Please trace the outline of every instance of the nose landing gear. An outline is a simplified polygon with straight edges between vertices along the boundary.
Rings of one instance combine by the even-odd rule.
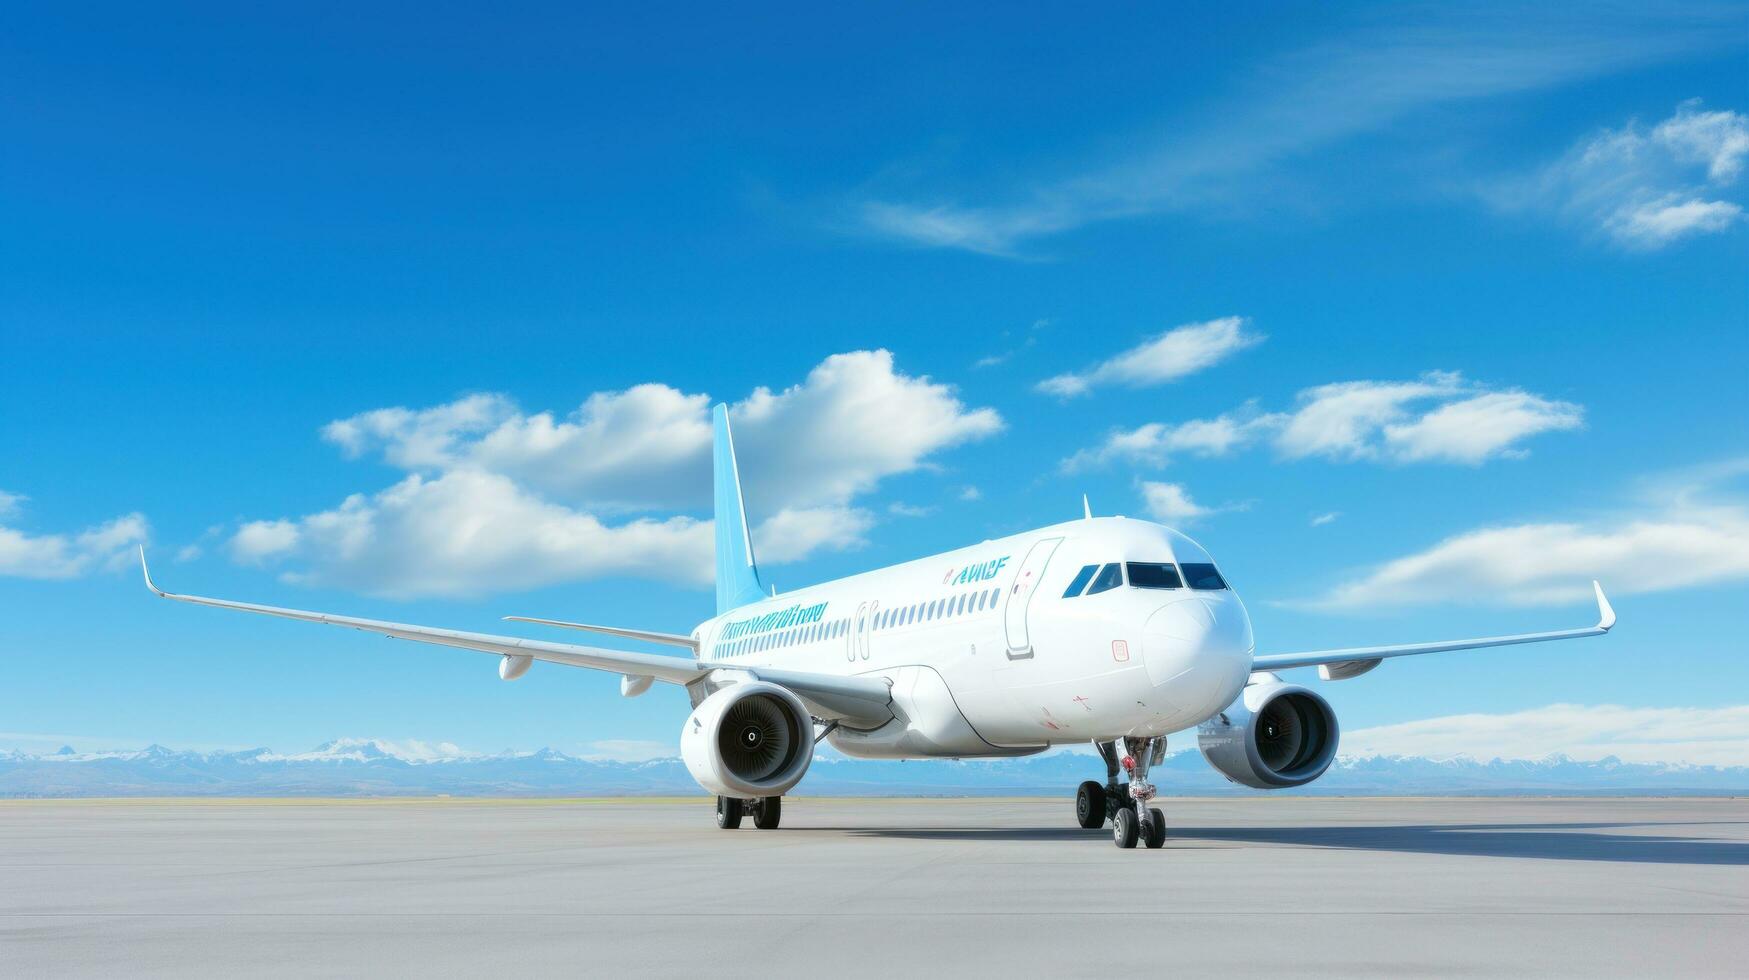
[[[1114,842],[1119,848],[1132,849],[1138,842],[1151,849],[1163,847],[1166,835],[1164,815],[1160,809],[1146,806],[1157,792],[1148,778],[1149,768],[1163,760],[1167,742],[1164,737],[1127,737],[1121,740],[1123,755],[1119,755],[1119,741],[1095,741],[1095,746],[1107,766],[1105,785],[1090,780],[1081,784],[1077,791],[1076,810],[1078,824],[1085,829],[1097,829],[1109,819],[1112,823]],[[1128,775],[1129,782],[1119,782],[1120,770]]]

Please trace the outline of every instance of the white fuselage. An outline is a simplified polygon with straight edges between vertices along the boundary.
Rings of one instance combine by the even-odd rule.
[[[1094,518],[1065,523],[778,595],[710,619],[695,629],[702,662],[725,667],[763,667],[885,677],[891,681],[895,720],[872,730],[847,725],[831,733],[832,744],[849,754],[894,757],[1022,754],[1055,743],[1165,734],[1195,726],[1233,702],[1251,670],[1253,639],[1247,612],[1231,588],[1146,588],[1124,575],[1115,586],[1108,566],[1212,564],[1206,552],[1188,538],[1160,525],[1122,518]],[[1083,583],[1073,596],[1064,595],[1079,576]]]

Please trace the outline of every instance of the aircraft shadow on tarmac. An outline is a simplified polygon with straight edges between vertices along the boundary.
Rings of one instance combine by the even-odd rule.
[[[1606,822],[1602,823],[1472,824],[1383,826],[1183,827],[1169,825],[1167,846],[1187,842],[1239,845],[1259,844],[1490,857],[1559,859],[1563,860],[1712,865],[1749,865],[1749,841],[1623,832],[1631,829],[1668,826],[1697,827],[1697,823]],[[894,828],[888,829],[838,828],[854,836],[946,841],[1071,840],[1107,836],[1107,832],[1065,828]],[[1742,821],[1709,821],[1739,827]]]

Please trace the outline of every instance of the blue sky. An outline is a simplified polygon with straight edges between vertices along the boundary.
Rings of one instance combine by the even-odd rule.
[[[708,614],[705,411],[717,399],[734,404],[760,549],[782,589],[1077,515],[1083,491],[1099,512],[1164,518],[1207,544],[1248,603],[1263,652],[1584,625],[1590,577],[1610,588],[1623,623],[1607,640],[1425,658],[1327,687],[1347,731],[1375,730],[1370,746],[1432,718],[1455,740],[1529,730],[1550,751],[1632,742],[1638,755],[1749,763],[1743,625],[1749,566],[1749,291],[1745,8],[1657,4],[1575,11],[1304,5],[1200,12],[922,6],[859,12],[772,6],[749,12],[658,5],[632,10],[306,7],[286,15],[201,7],[13,11],[0,32],[0,363],[0,653],[0,746],[309,746],[339,734],[631,755],[673,744],[686,704],[673,689],[621,700],[614,677],[547,667],[504,685],[490,658],[151,601],[125,556],[144,540],[166,588],[494,632],[508,613],[684,630]]]

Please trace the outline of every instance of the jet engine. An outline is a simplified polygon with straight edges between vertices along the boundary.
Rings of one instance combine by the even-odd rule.
[[[792,692],[778,685],[758,681],[728,686],[713,693],[698,704],[684,725],[681,740],[681,756],[694,779],[709,792],[721,796],[747,798],[781,796],[800,781],[810,765],[813,749],[813,727],[810,712]]]
[[[1323,775],[1334,759],[1340,731],[1333,710],[1321,696],[1304,687],[1284,683],[1270,674],[1267,680],[1247,685],[1231,706],[1198,727],[1198,744],[1205,759],[1231,781],[1261,790],[1302,786]]]

